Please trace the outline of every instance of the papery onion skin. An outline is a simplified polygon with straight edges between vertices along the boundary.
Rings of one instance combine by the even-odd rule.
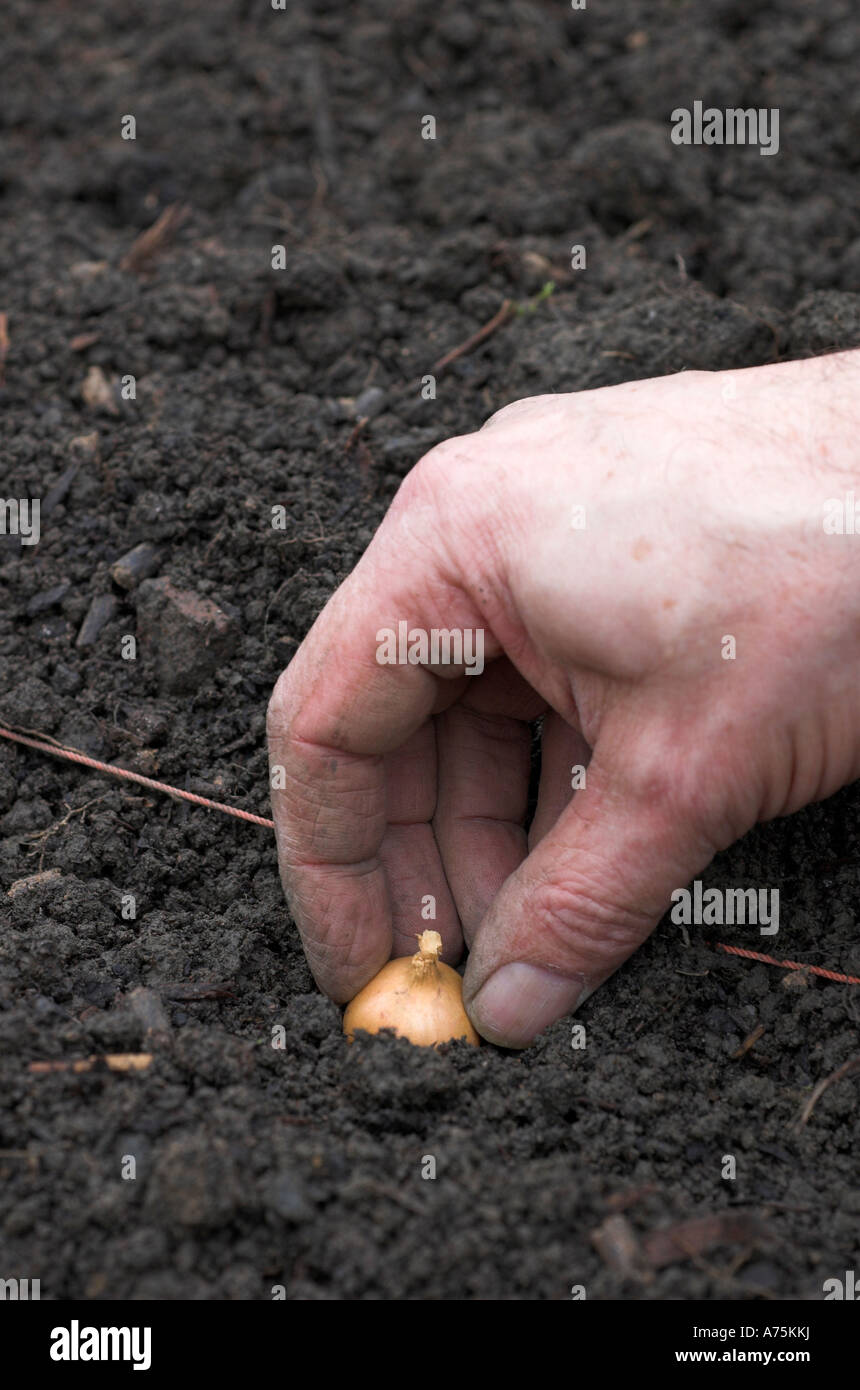
[[[477,1047],[481,1041],[462,1005],[462,983],[457,972],[440,960],[441,938],[434,930],[419,935],[419,951],[412,957],[404,957],[389,961],[349,1004],[344,1014],[343,1030],[351,1042],[356,1031],[375,1033],[387,1028],[418,1046],[431,1046],[460,1038]]]

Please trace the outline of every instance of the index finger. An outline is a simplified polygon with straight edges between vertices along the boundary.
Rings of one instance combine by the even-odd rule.
[[[426,720],[455,700],[463,686],[464,665],[435,666],[379,660],[383,631],[395,634],[440,631],[484,631],[480,615],[452,572],[442,543],[423,546],[410,567],[404,560],[405,543],[415,541],[401,521],[398,516],[386,521],[355,570],[333,596],[275,687],[268,713],[272,798],[281,878],[315,978],[322,989],[340,1003],[351,998],[390,958],[392,942],[392,915],[386,873],[379,854],[387,828],[385,757],[403,745]]]

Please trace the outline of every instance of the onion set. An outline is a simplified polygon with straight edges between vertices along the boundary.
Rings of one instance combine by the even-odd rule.
[[[439,932],[426,930],[418,936],[418,950],[415,956],[392,959],[352,1000],[344,1013],[343,1030],[351,1042],[357,1030],[375,1033],[387,1028],[418,1046],[431,1046],[460,1038],[477,1047],[481,1041],[464,1010],[460,975],[440,959],[442,940]]]

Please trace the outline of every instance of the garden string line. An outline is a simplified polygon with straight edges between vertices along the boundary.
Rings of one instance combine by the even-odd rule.
[[[234,816],[266,828],[274,829],[274,821],[225,804],[216,802],[201,796],[134,772],[98,761],[78,751],[61,745],[44,742],[0,727],[0,736],[43,752],[81,764],[103,773],[131,781],[156,791]]]
[[[123,768],[104,763],[66,746],[21,734],[0,726],[0,736],[31,748],[90,768],[104,774],[131,781],[148,788],[234,817],[268,829],[274,829],[274,822],[270,819],[218,802]],[[855,985],[860,984],[860,978],[828,970],[822,967],[774,958],[765,954],[719,942],[705,942],[703,943],[726,953],[788,970],[800,970],[835,982]]]

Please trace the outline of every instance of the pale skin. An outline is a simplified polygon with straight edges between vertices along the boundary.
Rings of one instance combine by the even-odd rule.
[[[477,1030],[491,1042],[519,1048],[584,1001],[645,941],[679,889],[757,822],[788,814],[860,777],[860,535],[825,532],[826,503],[860,490],[860,352],[727,373],[688,373],[593,391],[531,398],[506,407],[479,431],[438,445],[411,470],[362,560],[328,603],[276,686],[269,708],[270,760],[285,770],[286,786],[272,795],[282,881],[319,988],[340,1003],[350,1000],[393,955],[413,954],[416,934],[430,925],[442,934],[445,960],[454,965],[468,946],[463,998]],[[413,628],[484,629],[486,667],[479,676],[456,669],[377,663],[377,632],[404,620]],[[524,829],[529,772],[530,722],[543,715],[541,783],[534,821]],[[571,768],[587,764],[586,786],[573,793]],[[435,899],[435,920],[421,919],[427,894]]]

